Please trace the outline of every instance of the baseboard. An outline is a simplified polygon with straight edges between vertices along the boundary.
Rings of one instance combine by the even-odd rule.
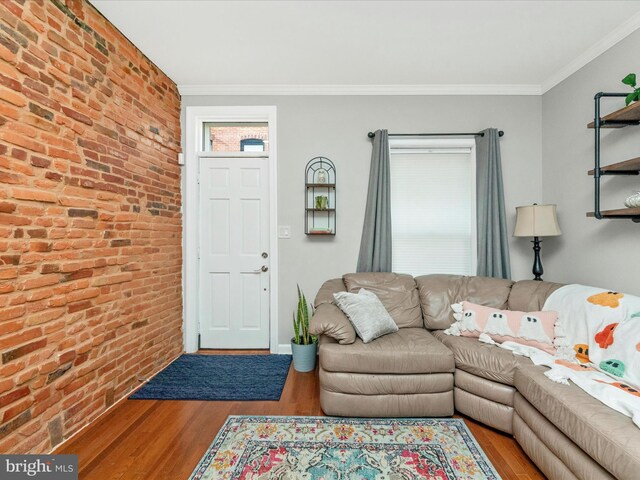
[[[277,354],[281,354],[292,355],[292,350],[290,342],[289,344],[279,344],[277,347]]]

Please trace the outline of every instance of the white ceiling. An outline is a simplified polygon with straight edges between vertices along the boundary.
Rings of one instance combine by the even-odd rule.
[[[640,1],[290,1],[92,0],[93,4],[141,50],[178,84],[183,93],[412,93],[504,93],[539,94],[550,88],[640,26]]]

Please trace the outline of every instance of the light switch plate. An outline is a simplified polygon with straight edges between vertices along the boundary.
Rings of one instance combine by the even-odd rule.
[[[278,238],[287,239],[291,238],[291,227],[289,226],[279,226],[278,229]]]

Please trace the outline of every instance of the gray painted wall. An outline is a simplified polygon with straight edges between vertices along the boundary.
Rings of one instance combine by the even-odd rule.
[[[513,230],[516,206],[541,201],[542,191],[541,150],[541,97],[508,96],[409,96],[262,96],[188,96],[183,98],[183,109],[188,106],[232,105],[277,105],[278,157],[278,224],[292,226],[292,239],[279,239],[279,342],[286,345],[292,336],[291,315],[296,303],[296,283],[300,284],[309,298],[313,298],[323,281],[355,270],[361,234],[370,161],[371,145],[366,133],[383,127],[397,133],[412,132],[478,131],[489,126],[505,130],[501,143],[509,231]],[[305,237],[304,232],[304,168],[308,159],[320,155],[328,157],[336,164],[338,179],[338,194],[337,235],[333,238]],[[511,248],[513,279],[531,278],[532,251],[530,243],[525,239],[511,238]]]
[[[546,93],[542,98],[543,124],[542,128],[543,152],[542,160],[543,178],[543,198],[546,203],[556,203],[563,236],[545,240],[542,251],[547,279],[562,282],[579,283],[623,291],[632,294],[640,294],[638,275],[640,271],[640,226],[629,220],[597,220],[585,217],[585,212],[593,210],[593,179],[585,173],[593,167],[594,131],[586,128],[586,124],[594,118],[593,95],[600,91],[625,92],[629,89],[619,82],[626,74],[635,71],[640,74],[635,54],[640,50],[640,31],[637,31]],[[627,127],[622,129],[603,130],[602,143],[602,165],[640,156],[640,127]],[[640,190],[638,177],[603,177],[603,209],[624,208],[623,199],[634,191]],[[624,99],[603,100],[603,115],[624,106]]]

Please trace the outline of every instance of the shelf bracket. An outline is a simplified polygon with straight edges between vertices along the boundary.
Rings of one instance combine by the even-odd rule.
[[[600,166],[600,130],[601,126],[600,105],[600,100],[604,94],[603,92],[598,92],[594,98],[594,143],[595,141],[594,150],[594,218],[601,220],[602,216],[600,208],[600,198],[601,174],[602,174]]]
[[[640,125],[639,121],[613,120],[609,120],[603,121],[601,117],[601,106],[600,102],[603,97],[626,97],[627,93],[616,93],[598,92],[594,97],[594,176],[594,217],[600,220],[604,218],[601,211],[601,177],[604,175],[619,175],[624,173],[618,172],[610,172],[602,171],[601,166],[601,158],[600,154],[601,146],[601,129],[605,124],[614,125]]]

